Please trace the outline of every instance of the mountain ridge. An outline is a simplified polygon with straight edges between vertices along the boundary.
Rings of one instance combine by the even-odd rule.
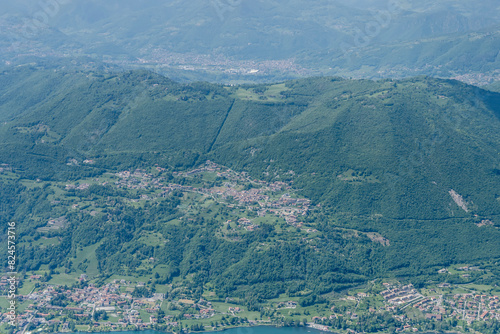
[[[325,183],[349,188],[351,183],[339,181],[345,173],[366,173],[373,175],[369,182],[353,182],[359,187],[377,188],[395,178],[407,185],[409,176],[426,179],[429,185],[444,166],[456,169],[455,175],[460,175],[458,166],[451,161],[475,160],[480,159],[487,168],[482,171],[483,179],[499,181],[488,177],[500,164],[496,150],[498,119],[498,94],[453,81],[423,77],[398,81],[352,81],[336,78],[307,79],[272,85],[226,87],[204,83],[181,85],[154,74],[140,71],[94,77],[90,83],[84,74],[79,76],[85,83],[68,95],[38,109],[46,115],[25,113],[14,117],[21,124],[9,130],[4,126],[4,139],[13,129],[17,137],[23,134],[14,128],[24,127],[50,115],[45,124],[54,133],[48,136],[58,149],[75,150],[85,154],[93,152],[124,153],[190,151],[196,155],[218,158],[223,163],[251,170],[257,175],[270,168],[275,172],[292,170],[306,172],[305,161],[315,165],[312,171],[324,178],[329,174],[323,169],[333,167],[337,174]],[[484,184],[480,177],[473,177],[475,164],[468,162],[472,168],[467,173],[479,184]],[[76,103],[83,107],[78,113],[66,111]],[[452,146],[454,156],[446,161],[440,161],[439,154],[450,155]],[[450,191],[454,183],[449,179],[443,183]],[[296,150],[301,158],[297,160],[291,157]],[[79,101],[82,91],[88,102]],[[303,182],[315,179],[304,175]],[[500,213],[497,207],[491,214]],[[335,190],[331,196],[340,196]],[[247,154],[248,150],[253,152],[250,158]],[[491,210],[495,204],[487,204]]]

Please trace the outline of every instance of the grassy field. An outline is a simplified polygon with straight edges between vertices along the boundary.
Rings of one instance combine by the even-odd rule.
[[[247,88],[239,87],[234,94],[235,97],[243,100],[254,101],[277,102],[282,101],[281,92],[288,90],[284,83],[282,84],[277,84],[266,87],[267,89],[261,92],[257,91],[253,88]]]
[[[132,282],[133,285],[131,286],[135,286],[135,283],[139,282],[143,282],[145,283],[149,281],[150,276],[142,276],[138,275],[134,276],[120,275],[113,275],[109,277],[107,281],[112,282],[110,281],[117,280],[123,280]]]
[[[0,296],[0,308],[4,309],[9,307],[10,304],[8,298],[5,296]]]
[[[79,331],[83,331],[81,332],[87,331],[89,330],[89,326],[87,325],[76,325],[76,330]]]
[[[467,284],[466,284],[462,286],[468,289],[473,290],[480,292],[484,292],[489,291],[493,289],[493,287],[489,285],[468,284]]]
[[[81,268],[85,268],[85,270],[80,270],[82,269],[77,270],[77,275],[85,273],[90,278],[94,277],[99,274],[98,268],[98,264],[97,259],[95,254],[95,250],[99,247],[101,243],[96,243],[96,244],[82,248],[77,251],[76,257],[73,261],[73,265],[76,269],[81,264]]]
[[[34,288],[35,287],[35,283],[31,281],[27,280],[23,280],[23,282],[22,287],[18,289],[18,294],[21,295],[26,295],[30,293]]]
[[[52,245],[56,245],[60,244],[60,241],[58,237],[49,238],[45,237],[41,237],[41,238],[37,240],[32,242],[32,245],[35,246],[42,246],[44,247]]]
[[[57,274],[53,275],[51,280],[48,282],[49,284],[60,285],[66,285],[70,286],[74,284],[76,282],[77,278],[73,273],[73,275],[62,273],[61,274]]]
[[[148,231],[145,231],[141,237],[139,238],[138,242],[150,246],[156,246],[164,244],[167,240],[159,233],[152,232]]]

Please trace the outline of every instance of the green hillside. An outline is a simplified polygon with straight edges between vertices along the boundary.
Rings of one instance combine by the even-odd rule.
[[[453,264],[500,259],[500,225],[500,94],[453,81],[421,77],[398,81],[345,80],[338,78],[311,78],[269,85],[224,86],[205,83],[180,84],[147,71],[116,73],[50,71],[27,66],[0,72],[0,172],[1,220],[17,219],[23,240],[19,250],[25,270],[47,268],[77,275],[97,266],[102,278],[119,275],[159,275],[158,281],[181,280],[198,298],[209,288],[220,297],[233,296],[246,297],[250,304],[285,293],[307,291],[321,294],[359,284],[373,278],[398,275],[418,283],[437,275],[437,269]],[[275,203],[288,203],[287,198],[303,198],[308,209],[290,219],[290,211],[297,205],[278,204],[262,214],[262,199],[242,200],[255,188]],[[39,244],[45,238],[59,241],[51,245]],[[87,263],[80,254],[87,251],[92,253]],[[206,160],[228,167],[209,167]]]
[[[500,92],[500,81],[498,81],[493,83],[489,85],[483,88],[496,92]]]
[[[450,205],[448,191],[452,189],[468,195],[473,213],[498,214],[496,171],[498,167],[498,133],[490,127],[498,125],[498,96],[455,82],[421,78],[397,82],[341,81],[322,79],[289,83],[290,88],[288,100],[303,99],[307,93],[324,92],[320,99],[314,98],[304,112],[294,118],[275,135],[250,141],[243,141],[217,146],[214,154],[217,158],[236,162],[233,166],[258,172],[267,169],[281,175],[292,169],[298,176],[296,182],[309,196],[319,202],[327,202],[338,210],[368,214],[380,214],[394,218],[411,218],[430,219],[463,216],[464,212]],[[351,172],[362,175],[354,181],[347,181]],[[256,152],[250,156],[249,150]]]

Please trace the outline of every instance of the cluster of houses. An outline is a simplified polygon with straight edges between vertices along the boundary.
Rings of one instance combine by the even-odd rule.
[[[192,314],[184,314],[181,316],[185,319],[205,319],[210,318],[214,316],[216,312],[213,308],[211,302],[207,301],[202,298],[197,303],[193,300],[185,299],[180,299],[173,303],[182,306],[189,306],[194,309],[199,311],[198,313]],[[166,320],[172,319],[172,316],[166,316]]]
[[[239,206],[255,212],[262,217],[268,214],[283,218],[289,224],[299,228],[303,226],[300,217],[308,215],[310,200],[303,198],[293,198],[289,193],[279,194],[284,191],[291,190],[291,185],[281,181],[269,183],[264,181],[251,179],[247,173],[243,172],[239,173],[227,168],[208,161],[204,166],[187,172],[174,172],[173,175],[179,177],[190,177],[207,172],[216,173],[217,177],[225,182],[220,186],[204,188],[181,184],[165,183],[165,177],[153,175],[141,169],[133,171],[122,171],[115,174],[118,178],[114,183],[117,188],[122,188],[138,190],[149,190],[148,194],[142,193],[138,199],[128,199],[132,202],[137,202],[143,200],[154,200],[160,197],[167,197],[174,191],[190,192],[212,197],[216,201],[224,202],[229,207]],[[66,190],[84,190],[90,187],[89,183],[78,184],[66,184]],[[250,231],[257,229],[258,225],[250,224],[243,224],[244,228]],[[164,172],[163,168],[155,166],[159,173]],[[103,181],[102,186],[108,183]],[[73,208],[77,209],[77,203]]]
[[[425,314],[426,318],[440,321],[447,317],[453,318],[467,321],[470,325],[473,321],[500,320],[500,310],[499,297],[475,294],[455,294],[453,297],[441,296],[428,297],[411,306],[421,310]]]
[[[494,295],[476,294],[470,293],[466,294],[440,295],[424,297],[415,290],[411,284],[406,286],[394,287],[386,290],[381,293],[387,303],[394,305],[385,308],[391,310],[396,310],[396,307],[404,308],[410,306],[419,310],[424,314],[426,319],[441,321],[447,318],[453,318],[459,320],[466,320],[469,324],[475,321],[500,320],[500,304],[499,297]],[[474,267],[464,267],[460,270],[469,271],[478,269]],[[450,287],[450,284],[444,283],[440,287]],[[383,283],[388,286],[388,283]]]
[[[404,304],[423,297],[418,291],[414,289],[413,285],[410,284],[402,287],[397,287],[383,291],[381,294],[387,302],[397,305]]]
[[[498,296],[491,296],[475,294],[455,294],[453,298],[445,301],[453,310],[452,317],[465,320],[470,323],[470,322],[478,320],[486,320],[493,319],[500,320],[500,305]]]
[[[421,311],[425,313],[429,313],[428,316],[434,316],[437,320],[441,320],[441,318],[436,315],[432,314],[432,312],[436,312],[441,315],[446,313],[445,308],[441,307],[438,307],[436,304],[437,297],[429,297],[423,299],[412,305],[412,307],[417,308]]]
[[[231,74],[253,74],[261,72],[265,74],[271,73],[277,71],[291,72],[304,75],[309,71],[301,67],[293,60],[289,59],[279,60],[264,60],[260,61],[248,60],[235,60],[219,56],[205,55],[183,54],[170,51],[168,48],[150,48],[147,53],[149,58],[139,58],[132,63],[147,64],[162,64],[162,66],[170,66],[189,71],[200,69],[205,69],[208,67],[215,71]]]
[[[297,307],[297,303],[293,301],[289,301],[285,302],[281,302],[277,304],[277,309],[283,308],[288,309],[295,309]]]
[[[256,231],[254,230],[258,229],[258,225],[252,223],[252,222],[250,219],[243,217],[239,219],[238,219],[237,223],[236,221],[237,226],[240,226],[244,228],[245,230],[250,231]],[[231,223],[231,220],[229,220],[225,223],[227,224]]]
[[[120,179],[114,183],[119,188],[125,188],[138,190],[155,189],[162,188],[162,181],[165,179],[162,177],[155,177],[143,170],[138,169],[133,172],[128,171],[124,171],[116,173],[116,175]]]
[[[85,183],[77,185],[71,184],[66,184],[65,190],[84,190],[89,188],[91,184]]]
[[[150,297],[139,298],[133,297],[131,293],[135,288],[140,286],[124,280],[116,280],[99,288],[91,284],[81,288],[64,288],[47,285],[33,291],[27,295],[21,295],[17,297],[18,302],[29,303],[25,311],[17,315],[17,324],[22,327],[30,323],[36,326],[59,324],[63,330],[68,328],[68,321],[62,322],[63,317],[68,318],[77,323],[81,321],[90,322],[92,327],[108,327],[112,329],[121,329],[131,325],[139,329],[148,328],[158,322],[157,316],[165,295],[157,292]],[[182,299],[174,303],[179,305],[188,304],[199,312],[195,314],[183,314],[184,319],[200,319],[213,317],[216,312],[212,307],[211,303],[202,299],[196,303],[192,301]],[[115,318],[114,322],[108,321],[97,322],[94,318],[95,312],[104,312]],[[177,327],[177,322],[172,319],[173,315],[166,315],[161,323]],[[234,315],[242,311],[239,307],[230,307],[227,313]],[[0,314],[0,323],[9,322],[8,312]],[[31,275],[30,280],[35,282],[40,280],[41,275]],[[0,279],[1,286],[9,284],[6,276]],[[64,300],[63,304],[53,302],[57,300]],[[80,280],[84,281],[86,279],[81,277]]]
[[[61,323],[61,317],[65,316],[77,322],[81,320],[92,321],[95,311],[104,311],[119,319],[114,323],[109,323],[110,328],[116,329],[123,328],[131,324],[139,328],[145,328],[156,320],[155,315],[159,309],[164,298],[163,294],[155,294],[149,298],[134,298],[129,292],[134,290],[135,286],[130,282],[122,280],[107,284],[99,288],[91,284],[81,288],[59,288],[49,285],[36,289],[27,295],[17,295],[17,301],[29,303],[24,312],[17,314],[17,323],[22,327],[29,322],[37,326],[42,325],[59,324],[67,328],[67,324]],[[149,323],[143,320],[140,316],[141,310],[150,314]],[[42,278],[38,275],[31,275],[30,280],[35,282]],[[0,317],[2,323],[8,321],[7,312]],[[97,327],[104,323],[93,323]],[[53,301],[57,300],[63,300],[63,303]],[[124,292],[120,287],[126,287]],[[82,276],[79,280],[86,280]]]
[[[193,176],[205,172],[217,172],[217,177],[226,180],[221,186],[209,188],[197,188],[192,186],[176,184],[171,183],[162,187],[163,192],[160,196],[166,196],[171,192],[176,190],[186,192],[191,192],[210,196],[218,201],[226,201],[230,198],[240,206],[252,211],[256,211],[258,216],[263,216],[269,214],[284,218],[287,223],[296,227],[301,227],[300,217],[308,215],[310,204],[310,200],[303,198],[295,198],[286,193],[276,198],[276,193],[292,189],[289,184],[279,181],[271,183],[251,179],[246,172],[238,173],[210,162],[207,162],[206,166],[183,173],[173,173],[186,177]],[[246,229],[251,231],[258,227],[244,218],[238,222]],[[242,188],[238,182],[245,182],[256,186],[249,189]],[[229,207],[234,207],[234,204],[227,203]]]

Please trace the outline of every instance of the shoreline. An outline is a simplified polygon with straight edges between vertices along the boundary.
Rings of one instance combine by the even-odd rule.
[[[190,331],[184,332],[176,332],[164,331],[152,329],[139,329],[127,331],[111,331],[89,332],[60,332],[57,334],[90,334],[95,333],[99,334],[110,333],[122,334],[141,333],[148,333],[154,334],[159,333],[177,334],[184,333],[223,333],[229,330],[235,330],[248,328],[253,329],[258,327],[262,327],[278,329],[283,328],[297,329],[302,328],[309,330],[313,330],[319,333],[328,333],[343,334],[347,333],[358,334],[362,334],[351,330],[344,330],[336,331],[320,329],[310,326],[280,326],[264,324],[259,325],[245,326],[238,326],[226,328],[220,330],[206,331],[198,331],[194,332]],[[463,334],[462,332],[452,331],[443,331],[427,330],[422,332],[415,332],[422,334]],[[389,332],[376,332],[375,334],[389,334]]]
[[[315,328],[311,326],[280,326],[265,324],[259,324],[261,325],[243,326],[238,326],[230,327],[219,330],[200,331],[192,332],[194,331],[178,332],[165,331],[153,329],[140,329],[120,331],[110,331],[90,332],[86,331],[70,332],[60,332],[56,334],[89,334],[96,333],[100,334],[107,333],[115,333],[119,334],[134,333],[166,333],[170,334],[191,333],[221,333],[225,332],[229,330],[248,329],[253,329],[259,327],[264,327],[277,329],[284,328],[293,328],[297,329],[302,328],[309,330],[313,330],[319,333],[323,333],[325,332],[339,334],[347,333],[349,331],[339,331],[335,332],[330,330],[322,330]],[[382,332],[380,333],[373,333],[376,334],[387,334]]]

